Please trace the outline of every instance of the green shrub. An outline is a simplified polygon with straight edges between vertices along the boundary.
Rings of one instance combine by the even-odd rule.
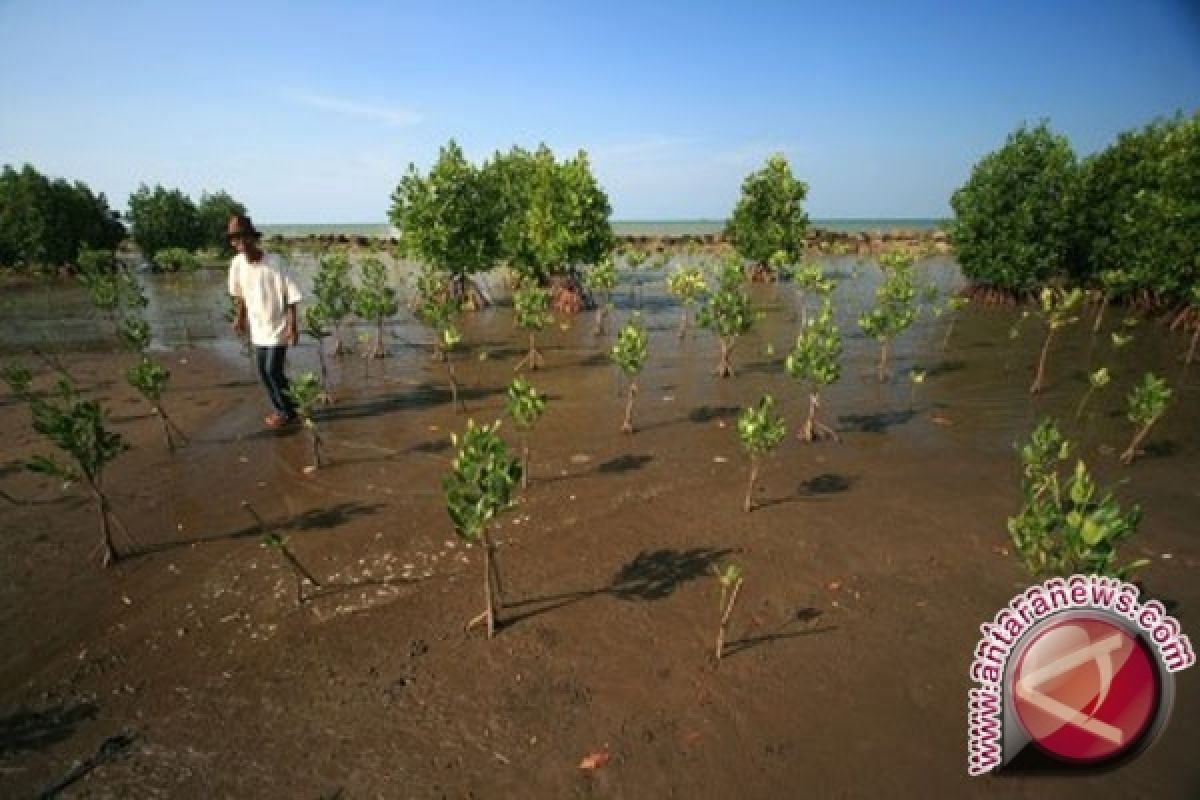
[[[785,254],[785,263],[798,263],[803,253],[805,234],[809,219],[803,209],[808,189],[807,184],[795,178],[787,159],[781,154],[773,154],[762,169],[747,176],[742,183],[741,194],[723,234],[742,258],[764,266],[777,251]]]

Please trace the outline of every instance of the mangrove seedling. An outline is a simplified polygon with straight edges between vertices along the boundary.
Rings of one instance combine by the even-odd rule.
[[[910,385],[910,411],[915,405],[915,399],[917,387],[924,384],[927,375],[927,371],[915,368],[909,370],[908,374]]]
[[[636,308],[641,309],[641,291],[643,280],[640,270],[650,258],[650,254],[636,247],[628,247],[623,252],[625,263],[632,273],[633,279],[633,287],[631,291],[631,304]]]
[[[1173,392],[1164,380],[1149,372],[1144,375],[1141,383],[1134,387],[1128,397],[1128,409],[1127,417],[1135,426],[1135,433],[1129,446],[1120,458],[1122,463],[1128,465],[1135,459],[1138,449],[1151,428],[1165,412]]]
[[[1091,332],[1096,333],[1100,330],[1106,308],[1113,299],[1129,291],[1134,287],[1133,276],[1125,270],[1115,269],[1108,269],[1101,271],[1099,278],[1101,285],[1101,299]]]
[[[521,433],[521,488],[528,489],[529,458],[528,435],[534,425],[545,411],[545,396],[541,394],[522,377],[517,375],[508,387],[506,403],[507,411]]]
[[[322,587],[322,583],[304,566],[290,549],[288,545],[288,537],[282,535],[269,529],[265,522],[249,502],[242,501],[241,506],[254,520],[261,535],[260,546],[278,551],[291,571],[296,581],[296,593],[297,605],[302,606],[305,600],[304,593],[304,583],[308,582],[318,589]]]
[[[468,622],[467,630],[481,622],[486,624],[488,639],[493,636],[497,618],[502,609],[503,592],[494,553],[495,548],[489,532],[489,524],[495,516],[513,505],[515,489],[521,479],[522,469],[518,459],[510,458],[507,448],[497,432],[500,426],[499,420],[490,425],[477,426],[470,419],[462,436],[452,435],[452,442],[458,448],[449,474],[444,477],[442,483],[448,513],[458,536],[469,543],[480,543],[483,550],[485,610]]]
[[[1082,397],[1076,409],[1075,418],[1077,420],[1081,417],[1085,407],[1092,394],[1097,390],[1106,387],[1110,381],[1110,375],[1107,367],[1102,367],[1088,375],[1089,386]]]
[[[1120,349],[1133,341],[1134,337],[1128,334],[1124,334],[1118,331],[1111,332],[1110,338],[1114,349]]]
[[[459,389],[451,353],[456,350],[462,339],[457,324],[457,319],[462,310],[463,295],[453,291],[452,275],[426,267],[418,277],[415,312],[417,317],[434,334],[431,358],[445,363],[452,394],[452,406],[459,411],[466,410],[459,396]]]
[[[822,388],[839,381],[841,373],[842,342],[839,330],[834,323],[832,305],[827,296],[823,301],[820,313],[804,322],[793,349],[785,360],[785,369],[788,375],[794,379],[809,384],[809,405],[808,416],[800,434],[801,439],[812,442],[819,437],[830,437],[838,441],[837,433],[818,419],[821,402],[820,396]]]
[[[634,433],[632,418],[634,398],[638,392],[637,377],[645,364],[648,352],[648,336],[636,313],[633,319],[626,323],[619,332],[617,340],[611,351],[611,357],[628,380],[627,396],[624,420],[621,427],[622,433]]]
[[[697,322],[701,327],[713,330],[719,338],[720,354],[715,374],[720,377],[732,377],[734,373],[731,362],[731,355],[739,337],[752,329],[756,316],[751,307],[750,299],[744,285],[744,272],[740,259],[734,257],[726,260],[718,273],[716,291],[707,295],[697,314]]]
[[[115,513],[103,487],[104,469],[128,447],[121,436],[106,427],[106,412],[97,402],[83,399],[78,395],[69,381],[63,379],[58,382],[57,403],[26,392],[32,415],[34,429],[68,455],[73,463],[63,464],[43,455],[34,456],[26,465],[29,470],[71,483],[78,482],[84,484],[95,502],[100,521],[102,564],[106,567],[118,560],[119,554],[114,545],[113,528],[119,529],[131,546],[137,546],[127,528]]]
[[[1150,562],[1144,559],[1118,565],[1118,546],[1135,532],[1142,517],[1138,506],[1123,514],[1111,491],[1099,492],[1083,460],[1077,460],[1071,476],[1064,481],[1060,475],[1060,465],[1070,457],[1071,444],[1062,437],[1053,420],[1047,419],[1038,424],[1028,443],[1021,447],[1023,506],[1017,515],[1008,519],[1007,526],[1014,546],[1028,571],[1035,576],[1047,575],[1098,574],[1123,579]]]
[[[733,564],[727,564],[723,569],[713,568],[713,573],[718,583],[720,589],[719,606],[719,623],[716,638],[715,651],[715,659],[718,665],[722,659],[724,652],[725,638],[728,627],[743,580],[743,572],[740,566]]]
[[[913,275],[913,256],[897,251],[892,251],[880,255],[879,263],[885,277],[875,293],[876,306],[859,317],[859,326],[866,335],[877,340],[882,345],[878,371],[879,382],[886,382],[890,376],[888,368],[889,351],[892,340],[912,325],[916,318],[916,309],[913,303],[916,293]]]
[[[753,509],[753,493],[760,467],[762,457],[775,449],[786,435],[785,421],[770,415],[775,401],[769,393],[762,397],[757,406],[744,408],[738,418],[737,429],[740,441],[750,458],[751,468],[749,483],[743,506],[744,511],[749,512]]]
[[[188,438],[167,414],[162,402],[162,394],[170,377],[170,371],[143,354],[139,362],[128,370],[126,374],[129,384],[139,392],[151,406],[152,411],[159,419],[168,452],[174,453],[178,444],[187,445]]]
[[[700,268],[695,266],[686,266],[675,269],[667,278],[667,291],[679,301],[683,307],[678,335],[680,339],[685,338],[691,306],[700,301],[707,290],[707,286]]]
[[[961,311],[969,302],[967,297],[952,296],[947,298],[944,306],[940,309],[935,314],[939,313],[949,315],[949,320],[940,348],[944,351],[948,349],[950,339]]]
[[[550,310],[551,292],[531,282],[525,282],[517,290],[514,295],[515,320],[518,326],[528,332],[529,340],[529,349],[527,353],[515,367],[513,371],[518,371],[527,365],[532,370],[536,370],[544,366],[544,359],[536,347],[535,337],[537,332],[542,330],[553,321],[553,315]]]
[[[1044,387],[1045,373],[1048,355],[1053,338],[1059,330],[1077,321],[1076,313],[1080,306],[1084,297],[1082,289],[1076,288],[1067,290],[1048,287],[1042,289],[1039,298],[1039,312],[1046,324],[1046,335],[1040,353],[1035,376],[1029,391],[1032,395],[1041,392]]]
[[[351,266],[347,254],[342,250],[332,250],[321,257],[318,269],[313,281],[313,294],[322,317],[331,325],[334,342],[333,356],[342,356],[348,348],[344,345],[341,335],[341,328],[344,320],[354,312],[355,298],[356,293],[350,277]]]
[[[399,308],[396,290],[388,284],[385,264],[377,257],[366,257],[361,262],[361,282],[354,294],[354,312],[360,319],[376,324],[376,337],[373,347],[368,353],[368,357],[382,358],[387,354],[384,342],[384,327],[387,320],[396,314]]]
[[[828,298],[836,286],[836,282],[832,279],[825,277],[819,263],[808,261],[799,265],[793,275],[800,311],[800,319],[802,326],[808,321],[807,306],[807,293],[812,292],[823,298]]]
[[[311,371],[307,371],[290,381],[287,393],[296,407],[296,411],[309,435],[313,460],[311,470],[319,469],[323,465],[321,436],[315,418],[315,408],[323,394],[321,382],[317,375]]]
[[[0,377],[8,386],[10,390],[16,397],[27,401],[30,397],[30,387],[32,382],[33,374],[30,368],[23,364],[14,362],[6,364],[0,371]]]
[[[594,336],[601,336],[607,332],[607,322],[613,310],[612,293],[616,286],[618,278],[614,260],[611,253],[605,255],[587,271],[584,277],[584,287],[594,295],[596,303],[596,313],[592,332]]]
[[[323,390],[317,402],[331,406],[334,402],[334,397],[328,388],[329,384],[327,365],[324,348],[324,340],[331,335],[327,324],[327,320],[322,304],[305,307],[303,329],[304,333],[315,341]]]

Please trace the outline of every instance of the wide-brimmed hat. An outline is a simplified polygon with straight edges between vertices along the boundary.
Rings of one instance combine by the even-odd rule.
[[[228,221],[226,234],[227,240],[236,236],[258,238],[262,235],[254,226],[250,217],[244,214],[232,215]]]

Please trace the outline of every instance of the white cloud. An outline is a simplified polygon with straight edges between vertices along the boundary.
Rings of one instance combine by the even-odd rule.
[[[424,121],[422,115],[410,109],[375,105],[342,98],[304,93],[293,93],[287,96],[293,102],[323,111],[375,121],[393,127],[408,127]]]

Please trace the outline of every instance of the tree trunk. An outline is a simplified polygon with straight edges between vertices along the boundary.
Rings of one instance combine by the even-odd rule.
[[[943,352],[947,350],[950,338],[953,332],[957,318],[957,313],[950,318],[942,343],[941,348]]]
[[[880,383],[884,383],[888,381],[889,377],[888,366],[888,362],[890,343],[890,339],[884,339],[882,343],[880,360],[878,370],[878,378]]]
[[[335,341],[335,345],[331,355],[336,357],[340,357],[344,355],[346,350],[341,337],[341,322],[334,322],[334,329],[333,333]]]
[[[527,434],[523,432],[521,438],[521,462],[522,472],[521,485],[522,489],[528,489],[529,462],[529,451],[527,439]]]
[[[607,302],[606,302],[596,310],[594,326],[592,331],[594,336],[600,336],[606,333],[607,329],[607,320],[609,311]]]
[[[323,465],[322,450],[322,441],[316,425],[311,419],[305,419],[305,426],[309,429],[310,439],[314,462],[314,469],[320,469]]]
[[[384,331],[384,320],[381,316],[377,321],[377,335],[373,355],[376,358],[385,358]]]
[[[327,405],[333,405],[333,397],[329,389],[329,384],[327,366],[322,339],[317,339],[317,348],[321,378],[322,390],[319,400]]]
[[[1094,323],[1092,330],[1092,334],[1099,332],[1106,308],[1110,300],[1110,295],[1106,292],[1102,297],[1101,301]]]
[[[94,494],[99,512],[101,532],[102,566],[106,568],[115,563],[119,560],[119,555],[115,548],[113,543],[109,517],[109,507],[107,499],[98,489],[93,488]]]
[[[752,457],[751,462],[751,469],[749,483],[743,506],[745,512],[750,512],[753,508],[753,493],[759,470],[759,461],[757,457]]]
[[[447,353],[445,364],[446,363],[448,375],[451,388],[452,396],[452,405],[456,411],[466,412],[465,402],[459,398],[459,389],[453,364]]]
[[[678,337],[681,341],[686,337],[688,317],[688,309],[685,307],[681,315],[681,320],[678,332]]]
[[[1191,338],[1189,349],[1185,359],[1185,365],[1190,365],[1195,358],[1198,342],[1200,342],[1200,319],[1198,319],[1196,323],[1196,327]]]
[[[1029,390],[1031,394],[1036,394],[1041,392],[1044,387],[1044,383],[1045,369],[1047,361],[1049,348],[1054,335],[1054,330],[1052,327],[1048,332],[1041,350],[1034,381]]]
[[[1154,418],[1137,432],[1126,451],[1121,455],[1120,460],[1123,464],[1128,465],[1132,463],[1136,456],[1139,447],[1151,428],[1158,419]]]
[[[719,377],[734,377],[734,372],[731,365],[730,357],[733,345],[727,338],[723,337],[720,340],[720,353],[718,365],[715,374]]]
[[[514,367],[514,371],[518,371],[527,364],[531,371],[535,371],[545,364],[542,356],[536,348],[535,341],[535,332],[530,331],[529,336],[529,350],[525,357]]]
[[[636,380],[630,379],[627,395],[624,420],[620,432],[632,434],[634,431],[632,420],[632,415],[634,399],[637,392],[637,387]]]
[[[742,584],[742,580],[740,577],[735,583],[730,593],[728,601],[724,609],[722,609],[722,614],[718,631],[715,650],[715,655],[717,663],[719,664],[723,656],[726,631],[735,605],[738,593]]]

